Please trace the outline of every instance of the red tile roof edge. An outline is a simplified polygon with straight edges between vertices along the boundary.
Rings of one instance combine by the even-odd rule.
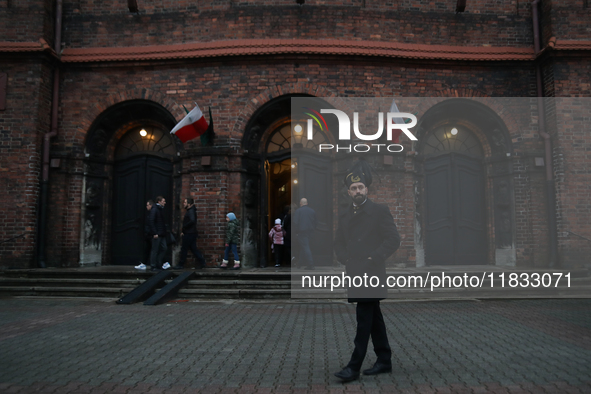
[[[404,58],[431,59],[475,60],[482,61],[520,60],[531,60],[535,58],[533,48],[495,47],[470,47],[439,45],[422,45],[385,42],[338,40],[242,39],[238,40],[137,47],[85,48],[65,48],[62,54],[62,62],[71,62],[125,61],[194,58],[251,55],[292,54],[296,53],[307,54],[322,54],[394,57]]]
[[[272,39],[242,39],[236,40],[137,47],[81,48],[65,48],[61,58],[63,62],[130,61],[139,60],[153,60],[218,57],[223,56],[288,54],[300,53],[305,54],[375,56],[417,59],[494,61],[513,60],[533,60],[535,56],[532,48],[499,47],[482,46],[478,47],[471,47],[444,45],[411,44],[390,42],[335,40]],[[37,42],[0,42],[0,52],[30,52],[52,50],[45,40],[41,39]],[[591,50],[591,41],[561,40],[552,37],[547,47],[556,50]]]
[[[51,50],[51,48],[48,44],[44,39],[40,39],[39,41],[35,42],[0,42],[0,52],[43,52],[41,51]]]
[[[591,41],[573,40],[558,40],[553,37],[554,44],[551,41],[550,45],[552,45],[555,50],[591,50]]]

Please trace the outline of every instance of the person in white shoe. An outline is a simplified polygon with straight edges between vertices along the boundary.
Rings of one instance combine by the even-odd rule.
[[[240,224],[236,217],[234,213],[231,212],[226,215],[227,226],[226,229],[226,242],[225,247],[224,258],[220,268],[227,268],[229,257],[230,250],[234,256],[234,266],[230,269],[240,269],[240,263],[239,256],[237,250],[237,246],[240,241]]]
[[[166,204],[166,199],[162,196],[158,196],[156,199],[156,205],[152,208],[149,220],[150,230],[151,234],[153,234],[151,256],[150,262],[152,271],[154,271],[162,268],[163,261],[166,255],[168,248],[166,237],[167,233],[164,214],[164,208]]]
[[[146,213],[144,225],[144,240],[145,244],[144,253],[144,257],[143,261],[137,266],[135,266],[136,269],[145,270],[147,267],[144,262],[150,262],[151,250],[153,234],[151,234],[149,221],[150,217],[151,210],[155,202],[151,199],[146,202]]]
[[[281,267],[281,262],[282,254],[283,250],[284,240],[286,233],[281,224],[281,219],[277,218],[274,226],[269,233],[269,237],[271,240],[273,253],[275,257],[275,263],[276,261],[275,267]]]

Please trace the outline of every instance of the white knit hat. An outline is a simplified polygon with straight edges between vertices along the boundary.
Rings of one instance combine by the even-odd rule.
[[[280,220],[279,218],[275,220],[275,224],[281,224],[281,218]]]

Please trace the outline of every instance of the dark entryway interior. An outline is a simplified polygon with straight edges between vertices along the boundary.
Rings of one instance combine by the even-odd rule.
[[[165,197],[168,203],[165,208],[165,216],[170,229],[172,221],[172,190],[173,184],[172,180],[173,166],[171,160],[151,155],[143,155],[128,158],[116,162],[114,170],[112,210],[113,214],[112,229],[112,263],[116,265],[137,265],[141,261],[148,265],[150,263],[143,261],[145,244],[144,228],[146,213],[146,201],[150,199],[154,200],[156,196],[161,195]]]
[[[428,159],[425,163],[426,226],[426,247],[425,256],[427,265],[483,265],[488,263],[487,256],[487,240],[483,168],[481,159],[476,159],[456,153],[451,153]]]

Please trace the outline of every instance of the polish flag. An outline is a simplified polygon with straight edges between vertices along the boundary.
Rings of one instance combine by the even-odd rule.
[[[183,143],[201,136],[208,130],[208,124],[202,112],[197,104],[196,104],[194,108],[172,129],[170,133],[176,135]]]
[[[392,129],[392,142],[396,144],[400,144],[399,138],[402,133],[402,130],[398,129],[394,129],[393,131]],[[394,98],[391,105],[391,106],[389,110],[390,113],[396,113],[400,112],[396,104]],[[396,124],[405,124],[405,121],[401,118],[393,118],[393,122]]]

